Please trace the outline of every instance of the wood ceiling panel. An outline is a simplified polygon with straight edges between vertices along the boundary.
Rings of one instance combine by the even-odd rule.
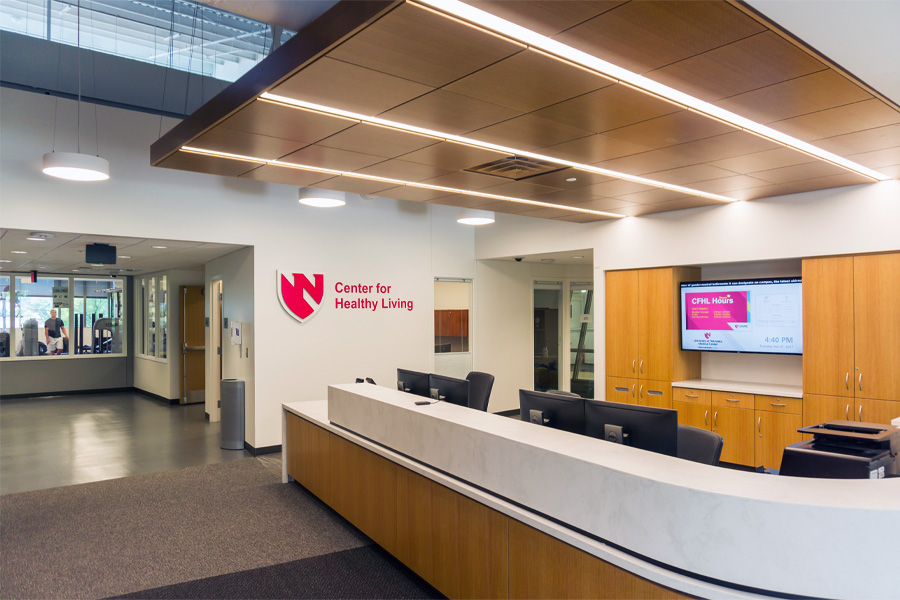
[[[769,124],[773,129],[809,142],[821,139],[900,123],[900,112],[875,98]]]
[[[591,132],[571,127],[529,114],[505,121],[470,133],[468,137],[478,140],[523,150],[534,150],[593,135]]]
[[[650,79],[709,102],[758,89],[826,69],[824,64],[774,32],[762,32],[647,73]]]
[[[306,144],[310,144],[355,125],[356,121],[300,110],[269,102],[256,100],[221,123],[219,127],[266,136],[297,141]]]
[[[507,180],[500,177],[463,171],[460,171],[426,180],[422,182],[431,185],[443,186],[452,188],[472,190],[484,190],[502,183]]]
[[[871,181],[854,174],[845,172],[841,174],[826,177],[810,179],[748,189],[734,192],[729,195],[742,200],[751,200],[812,191],[865,183],[869,183]]]
[[[670,202],[687,198],[695,198],[697,197],[687,195],[682,192],[671,190],[656,188],[652,190],[641,192],[616,196],[620,199],[642,205],[647,204],[657,204],[663,202]],[[711,201],[703,199],[707,203]]]
[[[537,149],[541,154],[584,164],[593,164],[621,157],[647,152],[650,148],[633,143],[609,137],[602,134],[595,134],[551,146],[544,147]]]
[[[392,158],[401,155],[438,143],[436,139],[374,125],[361,123],[320,141],[318,145],[388,158]]]
[[[530,112],[610,85],[614,82],[589,72],[564,66],[559,61],[534,51],[525,50],[469,75],[448,85],[444,89],[494,104],[508,107],[521,112]]]
[[[773,183],[784,183],[844,174],[848,172],[844,169],[821,161],[814,162],[756,172],[751,175],[755,178]],[[871,181],[863,178],[865,182]]]
[[[577,214],[581,214],[583,219],[598,220],[604,220],[608,217],[602,217],[598,215],[591,215],[588,213],[575,213],[561,209],[544,207],[540,207],[526,212],[518,213],[522,216],[535,218],[550,219],[559,219],[570,218]]]
[[[195,154],[182,151],[178,151],[165,159],[160,165],[164,167],[210,174],[236,177],[263,164],[261,163],[240,161]]]
[[[645,175],[650,179],[677,185],[684,185],[688,184],[733,176],[736,173],[721,168],[706,164],[699,164],[690,166],[651,173]]]
[[[614,180],[614,178],[569,168],[527,178],[526,181],[565,190],[570,189],[575,189],[591,185],[594,185]],[[576,181],[566,181],[574,177]]]
[[[242,174],[241,178],[298,186],[299,187],[311,187],[322,181],[334,177],[330,175],[311,171],[295,169],[270,165],[264,165]]]
[[[408,4],[403,4],[330,52],[330,57],[430,86],[439,87],[521,50],[520,46]]]
[[[553,220],[577,223],[589,223],[603,221],[613,220],[613,217],[604,217],[596,215],[587,214],[575,212],[570,212],[563,216],[554,218]]]
[[[558,188],[533,183],[529,181],[515,181],[497,185],[482,189],[483,192],[520,198],[529,199],[535,196],[552,192],[559,191]]]
[[[900,165],[896,165],[898,166],[883,167],[879,169],[879,173],[880,172],[894,179],[900,179]]]
[[[339,149],[316,145],[310,145],[283,158],[285,162],[344,171],[354,171],[384,161],[383,157],[376,156]]]
[[[643,73],[684,59],[763,31],[764,27],[725,2],[703,2],[676,0],[643,1],[626,3],[559,35],[555,39],[615,64],[638,73]]]
[[[382,191],[396,186],[394,184],[350,177],[339,176],[316,183],[317,188],[341,191],[350,193],[365,194],[377,194]]]
[[[660,148],[733,132],[734,128],[691,112],[683,111],[605,132],[606,136],[636,144],[640,144],[654,148]]]
[[[738,173],[750,173],[799,164],[816,162],[816,159],[806,154],[787,148],[779,146],[773,149],[766,150],[714,161],[709,164]]]
[[[410,162],[397,159],[392,159],[357,170],[357,172],[364,174],[415,182],[433,178],[452,173],[452,171],[446,169],[442,169],[429,165]]]
[[[444,90],[436,90],[388,111],[379,116],[402,123],[411,123],[417,126],[457,135],[462,134],[494,124],[521,115],[519,111]]]
[[[431,91],[432,87],[325,56],[315,61],[273,89],[272,93],[310,102],[372,116]]]
[[[406,161],[431,165],[450,170],[459,171],[502,158],[508,155],[506,154],[451,142],[442,142],[405,155],[401,158]]]
[[[877,169],[891,166],[900,165],[900,146],[889,148],[850,156],[846,158],[870,168]]]
[[[544,108],[536,112],[536,116],[551,119],[570,126],[598,133],[630,125],[661,116],[681,111],[677,106],[620,84],[613,84],[598,90]]]
[[[303,147],[307,143],[239,131],[222,127],[212,129],[194,140],[191,145],[199,148],[274,160],[291,153]]]
[[[550,37],[622,4],[628,0],[570,0],[563,2],[556,1],[534,0],[526,2],[505,2],[470,0],[468,4],[504,19],[509,20],[538,33]]]
[[[895,147],[900,139],[900,125],[892,125],[873,129],[817,140],[816,145],[821,148],[832,152],[840,156],[844,156]]]
[[[485,204],[494,202],[494,200],[481,197],[462,194],[453,194],[441,197],[428,203],[465,208],[482,208]]]
[[[653,204],[637,205],[635,207],[616,211],[631,216],[642,216],[675,210],[679,210],[703,207],[717,208],[723,205],[720,203],[693,196],[686,196],[681,198]]]
[[[750,119],[764,124],[872,98],[871,94],[833,70],[828,69],[801,77],[721,100],[714,103],[720,107]]]
[[[707,181],[690,183],[690,187],[696,190],[719,194],[738,199],[741,199],[731,192],[745,189],[764,186],[768,185],[768,182],[752,177],[745,175],[736,175],[736,176],[721,178]]]
[[[659,189],[638,183],[617,179],[609,182],[587,187],[584,191],[592,196],[605,198],[620,197],[629,194],[644,192]]]
[[[479,206],[477,208],[484,210],[494,211],[506,214],[520,214],[527,211],[532,210],[535,206],[526,204],[506,201],[497,201],[485,199],[486,203]]]
[[[408,186],[400,186],[380,191],[380,195],[400,200],[404,200],[422,202],[426,202],[438,199],[450,195],[446,192]]]
[[[623,208],[629,207],[635,204],[618,198],[606,198],[581,195],[579,199],[572,195],[567,195],[569,192],[558,192],[537,196],[531,199],[538,201],[593,210],[613,212],[617,212]]]

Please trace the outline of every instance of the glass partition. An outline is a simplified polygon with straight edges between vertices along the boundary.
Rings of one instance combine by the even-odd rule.
[[[560,309],[562,301],[562,282],[534,282],[534,389],[538,391],[559,390],[559,365],[562,322],[560,318]]]
[[[10,276],[0,276],[0,358],[5,357],[9,357],[11,353],[11,342],[12,316],[10,301]]]
[[[77,338],[74,344],[74,354],[105,354],[122,352],[124,323],[123,316],[123,281],[118,279],[95,280],[91,279],[75,279],[73,289],[74,300],[73,304],[74,310],[73,336]]]
[[[156,329],[157,311],[156,277],[150,277],[148,281],[147,292],[146,321],[146,354],[155,356],[157,349]]]
[[[158,298],[158,322],[160,341],[157,357],[163,358],[167,358],[167,311],[168,307],[167,302],[167,280],[166,276],[161,276],[159,281]]]
[[[435,299],[434,345],[435,353],[443,354],[448,353],[463,353],[470,352],[470,331],[472,285],[471,281],[463,280],[456,281],[446,280],[436,280],[434,289]]]
[[[570,355],[570,369],[571,379],[570,390],[586,398],[594,398],[594,334],[593,311],[593,286],[590,284],[572,283],[570,287],[570,319],[569,323]]]

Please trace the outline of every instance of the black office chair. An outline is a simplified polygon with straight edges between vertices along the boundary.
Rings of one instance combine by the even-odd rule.
[[[546,393],[552,394],[565,397],[574,397],[581,398],[582,396],[576,393],[568,391],[558,390],[547,390]]]
[[[472,371],[465,377],[470,383],[469,399],[468,406],[477,410],[486,411],[495,377],[490,374],[482,372]]]
[[[683,425],[678,425],[677,457],[683,459],[715,466],[719,461],[724,440],[720,435],[711,431],[695,427]]]

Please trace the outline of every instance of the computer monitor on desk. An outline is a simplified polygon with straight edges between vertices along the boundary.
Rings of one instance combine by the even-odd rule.
[[[589,436],[671,456],[677,456],[677,443],[678,427],[676,410],[624,404],[598,400],[585,400],[585,433]]]
[[[429,397],[429,374],[426,373],[397,368],[397,384],[398,390],[425,397]]]
[[[540,425],[580,434],[584,434],[584,422],[585,418],[584,405],[584,399],[577,396],[565,396],[557,394],[520,389],[520,419]]]
[[[466,380],[434,374],[429,374],[428,383],[431,398],[465,407],[468,407],[470,381]]]

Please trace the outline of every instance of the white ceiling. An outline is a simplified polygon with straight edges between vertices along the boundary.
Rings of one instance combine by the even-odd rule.
[[[206,262],[235,251],[244,246],[170,240],[41,231],[54,236],[44,241],[30,241],[25,239],[36,232],[28,230],[0,229],[0,260],[9,261],[0,263],[0,273],[37,271],[41,273],[70,274],[74,272],[90,275],[134,275],[172,269],[201,269]],[[116,265],[92,266],[85,261],[85,245],[94,243],[102,243],[115,246],[117,256],[127,256],[131,258],[117,258]],[[156,250],[151,246],[167,246]],[[27,253],[19,255],[16,251]]]

